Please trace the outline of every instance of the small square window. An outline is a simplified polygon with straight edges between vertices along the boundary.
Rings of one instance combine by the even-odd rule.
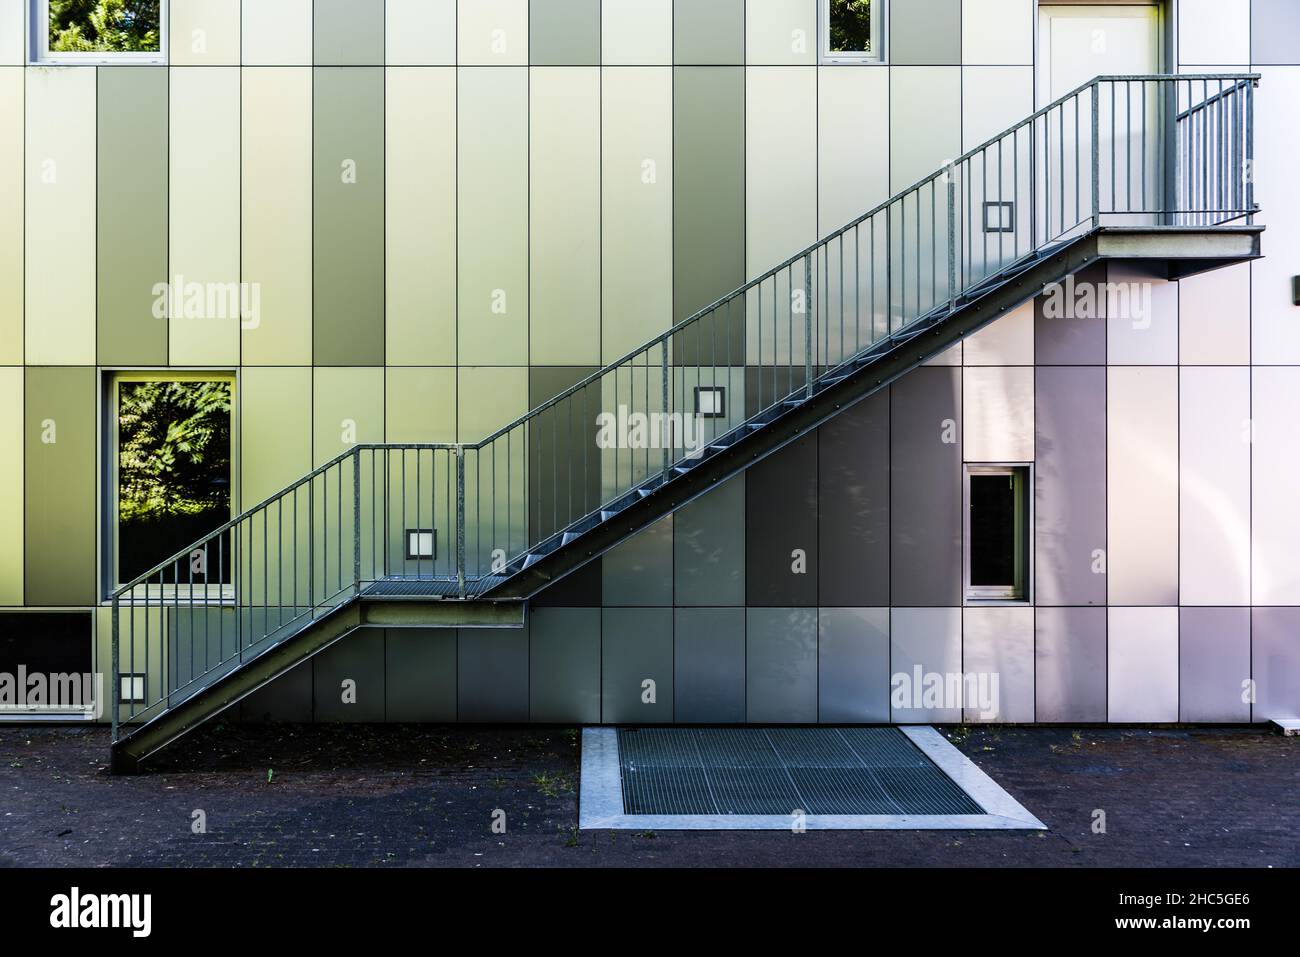
[[[820,0],[820,13],[821,61],[830,63],[882,62],[879,38],[883,36],[880,15],[884,0]]]
[[[1011,601],[1027,601],[1031,551],[1029,531],[1032,525],[1029,467],[1024,465],[968,465],[966,471],[965,496],[966,501],[965,556],[966,597],[968,601],[994,600]]]
[[[119,3],[94,3],[83,0],[29,0],[31,32],[31,61],[39,63],[81,64],[113,63],[166,64],[168,0],[125,0]]]
[[[406,535],[407,545],[406,558],[411,560],[426,559],[437,559],[437,540],[436,529],[406,529]]]
[[[702,418],[725,418],[725,388],[715,386],[701,386],[694,389],[696,414]]]
[[[138,704],[146,702],[146,675],[135,673],[120,675],[121,685],[120,699],[122,703]]]
[[[983,205],[983,228],[986,233],[1014,233],[1015,224],[1014,201],[986,201]]]

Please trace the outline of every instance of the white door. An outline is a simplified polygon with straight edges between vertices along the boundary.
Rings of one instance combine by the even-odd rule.
[[[1158,6],[1145,5],[1040,5],[1039,105],[1050,102],[1098,75],[1138,75],[1159,73],[1160,67],[1160,20]]]
[[[1040,107],[1059,99],[1097,76],[1144,76],[1161,72],[1161,17],[1157,4],[1107,5],[1047,5],[1040,6],[1037,95]],[[1159,119],[1166,87],[1153,82],[1130,81],[1103,84],[1097,88],[1099,195],[1096,202],[1103,224],[1142,225],[1159,221],[1154,211],[1161,208]],[[1092,217],[1092,94],[1089,89],[1057,112],[1044,132],[1045,157],[1050,165],[1042,195],[1049,221],[1046,235],[1067,235],[1077,228],[1086,228]]]

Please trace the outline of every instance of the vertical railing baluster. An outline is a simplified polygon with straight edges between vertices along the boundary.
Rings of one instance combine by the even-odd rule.
[[[355,593],[359,596],[361,589],[361,558],[362,554],[361,541],[361,472],[360,451],[355,445],[352,451],[354,491],[353,499],[354,503],[354,535],[353,564]]]
[[[812,372],[813,326],[813,257],[811,252],[805,255],[804,298],[805,326],[804,346],[805,358],[805,380],[804,385],[806,398],[811,398],[813,394]]]
[[[1095,81],[1090,88],[1092,100],[1091,121],[1091,165],[1092,217],[1092,229],[1099,229],[1101,212],[1100,193],[1100,150],[1099,146],[1100,126],[1100,112],[1099,108],[1100,94],[1099,82]]]
[[[957,290],[956,285],[956,251],[957,247],[956,224],[956,163],[951,163],[946,174],[947,184],[947,225],[948,235],[947,250],[948,298],[949,302],[948,309],[950,314],[956,311]]]
[[[458,594],[461,599],[466,598],[465,571],[465,491],[464,446],[458,443],[455,450],[457,472],[456,477],[456,573]]]

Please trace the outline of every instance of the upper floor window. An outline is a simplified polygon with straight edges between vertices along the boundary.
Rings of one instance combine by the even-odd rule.
[[[32,58],[34,62],[63,64],[128,63],[165,63],[167,0],[31,0],[30,11]]]
[[[837,63],[882,62],[880,38],[883,34],[880,28],[880,15],[884,0],[820,0],[821,62]]]

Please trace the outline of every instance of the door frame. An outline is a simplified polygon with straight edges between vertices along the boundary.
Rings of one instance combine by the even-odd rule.
[[[1172,8],[1173,0],[1115,0],[1099,3],[1094,0],[1053,0],[1037,5],[1034,23],[1034,63],[1035,109],[1039,109],[1052,101],[1050,77],[1050,53],[1046,45],[1047,38],[1043,33],[1044,22],[1047,18],[1047,8],[1080,7],[1080,17],[1086,15],[1083,11],[1088,9],[1134,7],[1154,8],[1157,21],[1157,61],[1155,73],[1168,71],[1168,65],[1176,62],[1174,18]]]

